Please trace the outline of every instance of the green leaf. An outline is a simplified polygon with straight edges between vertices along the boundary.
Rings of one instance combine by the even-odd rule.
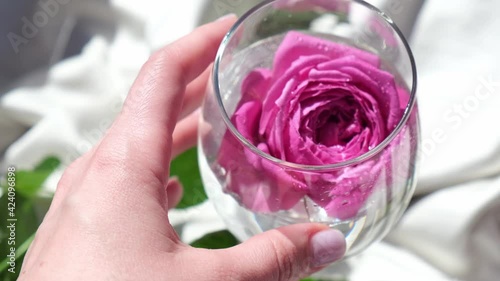
[[[40,223],[38,216],[34,209],[34,201],[43,183],[54,170],[60,165],[60,161],[54,157],[49,157],[45,159],[31,171],[19,170],[15,171],[15,196],[9,198],[7,193],[8,189],[4,180],[0,187],[2,189],[0,201],[0,243],[2,246],[0,249],[0,259],[2,259],[2,264],[0,264],[0,280],[5,281],[16,280],[19,273],[26,252]],[[16,247],[16,263],[15,274],[7,271],[8,265],[4,259],[10,252],[10,247]],[[15,231],[12,232],[15,234],[15,244],[9,245],[8,237],[12,234],[7,227],[11,222],[15,224]],[[15,217],[9,217],[8,207],[15,207],[14,211]],[[18,221],[7,221],[14,218]]]
[[[197,148],[193,148],[180,155],[172,161],[170,172],[171,176],[177,176],[182,184],[183,185],[184,193],[183,197],[176,208],[181,209],[187,208],[201,203],[208,199],[204,190],[198,166],[197,157]]]
[[[29,247],[33,241],[35,237],[36,232],[29,237],[16,249],[15,253],[16,267],[16,272],[18,276],[19,270],[20,268],[25,255]],[[1,262],[0,267],[0,272],[6,271],[8,270],[6,270],[9,266],[8,262],[9,258],[6,258]],[[11,273],[9,273],[13,275],[15,274]]]
[[[34,168],[34,171],[54,171],[60,164],[60,160],[57,158],[53,156],[48,156],[50,157],[47,157]]]
[[[26,197],[30,198],[35,197],[37,193],[41,187],[43,183],[54,171],[60,164],[60,162],[57,158],[53,157],[48,157],[42,161],[39,165],[37,165],[33,171],[24,171],[22,170],[16,171],[16,192]]]
[[[190,244],[192,246],[197,248],[214,249],[222,249],[231,247],[236,245],[240,242],[228,231],[224,230],[208,234]]]
[[[16,221],[15,222],[15,231],[13,232],[15,235],[15,245],[9,245],[10,230],[6,227],[10,222],[6,220],[9,219],[7,208],[9,202],[8,197],[4,194],[0,199],[0,206],[2,209],[0,212],[0,243],[2,246],[0,249],[0,259],[2,259],[2,264],[0,264],[0,280],[16,280],[19,273],[24,256],[25,251],[23,247],[30,244],[25,244],[26,241],[30,241],[30,237],[35,233],[39,225],[39,221],[30,198],[27,198],[19,194],[16,195],[15,201],[16,205],[15,214]],[[6,270],[8,265],[4,259],[10,252],[10,247],[16,247],[16,259],[15,274]]]
[[[307,30],[313,20],[320,16],[320,14],[316,12],[312,11],[304,11],[298,12],[286,11],[282,11],[278,10],[271,16],[265,21],[263,21],[258,25],[256,33],[258,37],[265,38],[274,35],[279,34],[285,31],[293,29],[300,30]]]

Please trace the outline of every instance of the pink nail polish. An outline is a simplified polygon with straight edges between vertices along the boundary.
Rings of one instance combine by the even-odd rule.
[[[336,261],[340,259],[344,256],[346,249],[346,243],[345,239],[343,235],[340,231],[331,229],[318,232],[311,239],[312,255],[312,260],[311,267],[320,267]]]

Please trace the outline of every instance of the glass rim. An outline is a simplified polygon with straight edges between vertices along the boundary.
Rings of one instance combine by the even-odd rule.
[[[410,91],[410,97],[404,111],[400,121],[388,136],[374,148],[363,154],[351,159],[336,163],[320,165],[312,165],[295,163],[280,159],[262,151],[242,135],[234,125],[226,110],[221,97],[219,81],[219,66],[225,51],[228,43],[236,31],[244,21],[257,11],[268,5],[281,0],[264,0],[250,9],[240,17],[225,35],[220,45],[215,58],[212,74],[213,88],[217,101],[220,110],[225,124],[236,139],[249,149],[254,153],[263,158],[280,166],[283,166],[295,170],[314,171],[333,170],[361,163],[368,160],[378,154],[389,145],[400,132],[409,119],[416,102],[417,78],[417,74],[416,63],[410,47],[405,37],[399,28],[388,15],[373,5],[362,0],[348,0],[362,5],[376,13],[388,23],[393,29],[401,40],[408,55],[410,61],[412,73],[412,83]]]

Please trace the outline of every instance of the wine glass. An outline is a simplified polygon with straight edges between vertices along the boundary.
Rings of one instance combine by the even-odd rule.
[[[416,101],[416,69],[413,55],[403,35],[389,17],[375,7],[361,0],[276,0],[262,2],[244,14],[230,30],[222,42],[214,64],[212,76],[202,110],[199,133],[199,164],[205,189],[210,200],[230,231],[241,241],[269,229],[291,224],[309,222],[322,223],[343,233],[347,242],[346,257],[353,256],[384,237],[399,219],[408,205],[416,184],[415,179],[419,139],[419,128]],[[316,55],[322,63],[310,66]]]

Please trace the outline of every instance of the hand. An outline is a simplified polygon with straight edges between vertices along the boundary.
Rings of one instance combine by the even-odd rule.
[[[182,194],[182,188],[177,181],[168,179],[170,159],[196,144],[197,119],[196,110],[200,105],[209,75],[209,66],[225,33],[234,22],[234,17],[227,17],[197,29],[189,35],[155,53],[143,67],[128,96],[121,113],[100,143],[90,151],[68,167],[59,184],[51,206],[26,256],[19,280],[296,280],[320,269],[328,263],[339,259],[345,253],[345,240],[339,232],[318,224],[293,225],[266,232],[230,249],[218,250],[196,249],[182,243],[169,222],[167,210],[178,202]]]

